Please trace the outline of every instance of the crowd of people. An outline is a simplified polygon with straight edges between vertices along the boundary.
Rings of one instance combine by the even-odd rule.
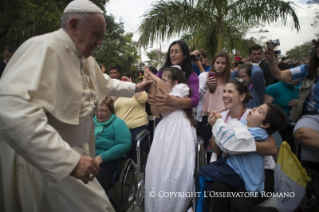
[[[153,192],[198,192],[192,207],[197,211],[256,211],[256,206],[267,198],[260,195],[262,191],[273,192],[275,160],[278,152],[278,142],[273,134],[277,132],[294,149],[295,141],[302,145],[301,159],[318,162],[319,136],[319,83],[318,79],[319,57],[319,38],[306,64],[294,64],[289,61],[279,61],[273,50],[256,45],[249,48],[249,61],[237,55],[233,63],[227,52],[217,52],[210,61],[207,51],[194,49],[192,52],[184,41],[178,40],[171,43],[167,51],[165,65],[159,70],[148,66],[135,84],[130,74],[116,67],[100,67],[91,55],[95,47],[101,45],[106,26],[102,11],[92,2],[85,0],[75,0],[65,8],[61,21],[61,29],[52,33],[32,38],[18,48],[6,46],[3,53],[5,59],[0,64],[0,100],[2,107],[0,114],[0,132],[2,139],[0,143],[0,211],[114,211],[108,199],[114,176],[121,158],[128,157],[137,163],[136,146],[136,136],[144,130],[151,129],[149,115],[156,116],[152,121],[157,123],[154,133],[145,171],[145,211],[175,211],[185,212],[192,204],[190,195],[165,198],[147,195]],[[195,168],[198,135],[203,138],[205,150],[212,148],[214,157],[196,173]],[[232,197],[210,198],[203,194],[211,192],[257,192],[257,197]],[[236,142],[236,149],[231,146],[231,142]]]

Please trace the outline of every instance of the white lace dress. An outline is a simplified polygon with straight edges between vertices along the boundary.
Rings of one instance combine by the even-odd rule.
[[[191,126],[190,122],[182,109],[176,109],[176,110],[168,113],[162,114],[163,118],[156,128],[154,137],[146,167],[145,196],[145,212],[152,212],[156,211],[161,212],[185,212],[191,200],[191,196],[190,192],[194,191],[193,178],[195,163],[195,158],[196,132],[195,128]],[[187,85],[183,84],[179,84],[175,86],[170,94],[182,98],[188,97],[189,93],[189,89]]]

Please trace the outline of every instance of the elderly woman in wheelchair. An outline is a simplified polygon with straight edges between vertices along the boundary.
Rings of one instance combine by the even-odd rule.
[[[118,166],[118,160],[130,150],[131,144],[131,134],[127,126],[124,121],[115,116],[114,103],[111,97],[105,97],[101,103],[99,109],[96,113],[93,119],[95,126],[95,138],[96,154],[95,161],[99,164],[100,168],[100,172],[96,177],[99,182],[107,194],[111,186],[114,174],[117,170]]]

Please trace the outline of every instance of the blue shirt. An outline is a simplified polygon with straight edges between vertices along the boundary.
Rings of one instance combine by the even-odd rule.
[[[319,113],[319,79],[318,81],[319,76],[317,73],[317,78],[315,83],[312,88],[304,104],[304,111],[318,111]],[[304,79],[306,76],[308,72],[308,69],[306,65],[303,65],[290,69],[292,76],[292,81],[294,81],[300,79]]]
[[[254,99],[250,99],[248,103],[245,106],[248,108],[252,108],[260,106],[262,104],[265,91],[266,87],[266,83],[264,79],[263,71],[262,70],[259,66],[255,65],[253,67],[252,65],[251,76],[252,83],[251,83],[247,85],[250,91],[253,98]],[[231,73],[231,79],[234,79],[238,77],[238,70],[235,70],[235,71]]]
[[[192,63],[192,66],[198,76],[200,75],[200,73],[199,69],[196,65]],[[210,71],[211,65],[207,66],[205,69],[204,67],[205,72],[206,72]]]
[[[254,152],[250,153],[247,153],[235,155],[231,155],[227,160],[227,164],[238,174],[245,183],[245,187],[248,192],[256,192],[256,191],[260,192],[264,191],[264,182],[265,178],[264,173],[264,157]],[[256,141],[268,140],[268,136],[267,131],[259,127],[248,128],[248,130],[252,135]]]

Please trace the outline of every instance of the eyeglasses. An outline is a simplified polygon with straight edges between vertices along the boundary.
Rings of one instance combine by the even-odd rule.
[[[170,54],[173,54],[175,51],[175,54],[178,54],[182,52],[182,51],[177,49],[175,50],[170,50]]]
[[[98,110],[97,113],[101,113],[104,114],[108,112],[110,110]]]

